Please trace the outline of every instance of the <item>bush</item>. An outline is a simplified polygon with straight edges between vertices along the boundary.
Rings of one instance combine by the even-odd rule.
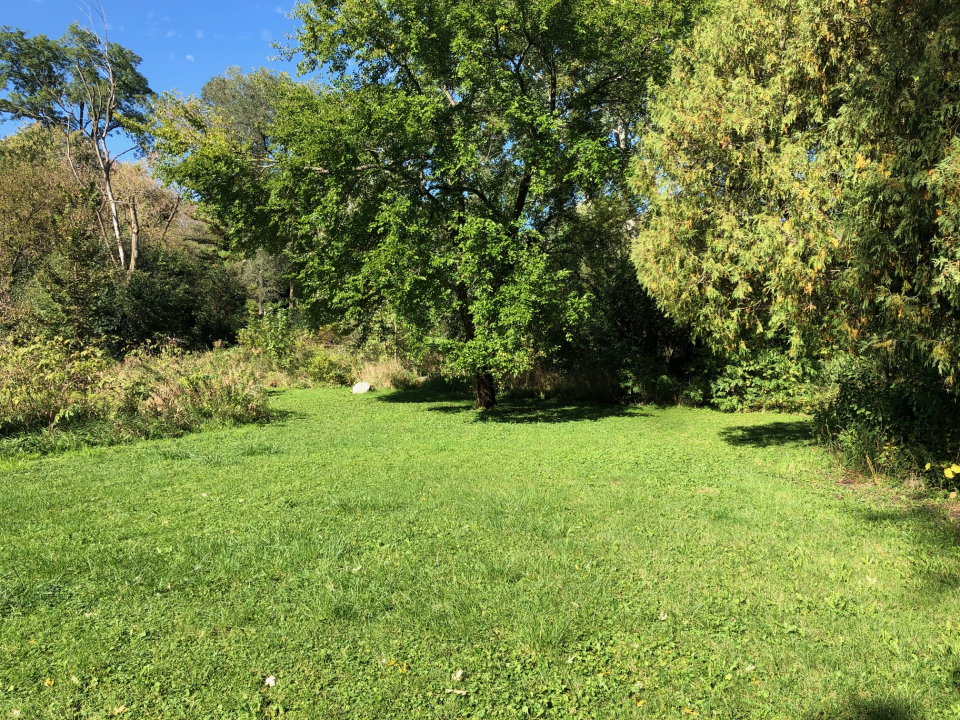
[[[169,350],[152,355],[144,352],[129,355],[122,363],[110,363],[101,351],[93,349],[75,350],[63,339],[38,340],[24,346],[0,343],[0,439],[0,453],[49,450],[79,444],[110,444],[134,438],[177,435],[209,425],[253,422],[269,417],[268,403],[257,373],[236,351],[216,351],[198,355]],[[65,442],[61,436],[68,432],[74,437]]]
[[[153,433],[175,433],[198,429],[208,423],[244,423],[257,421],[268,415],[266,398],[256,373],[238,359],[235,352],[223,351],[200,354],[184,354],[168,351],[155,356],[142,353],[130,356],[110,374],[111,388],[103,390],[110,399],[114,419],[135,418]]]
[[[278,369],[286,369],[290,362],[296,342],[287,310],[267,307],[261,316],[251,312],[247,325],[237,333],[237,338],[240,346],[256,354],[261,354]]]
[[[737,412],[773,410],[788,412],[812,412],[823,392],[818,381],[821,375],[820,364],[808,359],[793,359],[785,351],[767,348],[751,354],[734,356],[720,367],[710,385],[711,404],[721,411]]]
[[[930,481],[936,484],[944,483],[943,468],[949,468],[960,449],[960,398],[946,387],[942,379],[935,371],[923,368],[896,373],[866,361],[848,360],[838,364],[835,373],[835,395],[819,406],[814,414],[815,428],[820,440],[838,454],[844,464],[854,469],[900,477],[925,473]]]
[[[352,377],[350,367],[338,356],[333,353],[322,348],[317,348],[310,359],[309,372],[311,380],[315,383],[322,386],[334,386],[350,384]]]
[[[350,384],[354,374],[351,369],[351,364],[333,346],[334,335],[328,327],[313,332],[293,326],[287,309],[267,307],[261,316],[252,311],[247,326],[237,334],[240,345],[247,355],[247,361],[257,366],[261,374],[270,377],[269,384],[273,386],[300,384],[330,386]]]
[[[94,349],[75,350],[62,337],[49,340],[38,339],[26,345],[16,346],[0,340],[0,435],[80,421],[103,413],[102,400],[97,391],[108,363],[101,351]]]

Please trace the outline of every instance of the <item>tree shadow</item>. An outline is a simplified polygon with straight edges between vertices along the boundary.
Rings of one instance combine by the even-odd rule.
[[[483,423],[526,424],[595,421],[610,417],[643,417],[648,415],[636,406],[612,403],[567,402],[562,400],[518,399],[505,398],[494,408],[482,411],[476,409],[472,399],[462,393],[430,388],[412,388],[395,390],[378,396],[377,401],[389,403],[413,403],[431,405],[426,411],[448,414],[472,413],[474,422]]]
[[[858,521],[881,528],[888,526],[894,527],[898,534],[911,538],[913,545],[920,550],[911,566],[916,578],[916,588],[920,594],[928,597],[931,602],[938,602],[943,593],[955,593],[960,586],[960,563],[956,562],[955,548],[960,542],[960,528],[954,519],[950,518],[943,508],[933,504],[892,506],[878,508],[855,503],[848,510]]]
[[[896,698],[887,698],[879,700],[865,700],[858,698],[850,698],[830,708],[809,711],[803,716],[805,720],[920,720],[921,716],[914,708],[914,703],[908,700]]]
[[[720,436],[727,443],[736,446],[748,446],[762,448],[783,445],[812,445],[815,441],[809,421],[799,420],[795,421],[779,421],[763,424],[728,428],[721,431]]]
[[[561,401],[543,400],[515,400],[503,403],[492,409],[476,413],[475,422],[484,423],[529,424],[547,424],[573,422],[593,422],[612,417],[646,417],[650,415],[638,407],[620,404],[565,403]]]
[[[472,401],[469,394],[461,391],[443,388],[421,387],[412,387],[392,390],[388,392],[374,391],[378,402],[408,404],[423,404],[447,402],[455,402],[462,403],[462,407],[469,410],[472,406]],[[461,407],[460,403],[456,407]]]

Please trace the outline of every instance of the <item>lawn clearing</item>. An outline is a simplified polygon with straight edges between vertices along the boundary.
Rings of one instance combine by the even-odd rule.
[[[708,411],[515,403],[483,416],[466,402],[414,391],[353,396],[345,390],[303,390],[277,395],[276,404],[290,413],[284,421],[0,466],[0,718],[359,718],[556,717],[891,718],[960,717],[960,558],[951,526],[881,493],[839,487],[828,459],[810,443],[804,418],[778,415],[724,415]]]

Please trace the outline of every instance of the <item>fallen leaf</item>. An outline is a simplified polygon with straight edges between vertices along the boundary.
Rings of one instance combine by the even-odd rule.
[[[446,693],[450,694],[454,694],[464,696],[467,694],[467,690],[453,689],[446,689]]]

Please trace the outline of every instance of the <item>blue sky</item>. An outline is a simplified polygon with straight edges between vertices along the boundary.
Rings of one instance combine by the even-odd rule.
[[[295,63],[268,59],[278,53],[270,44],[296,29],[296,22],[287,17],[294,1],[273,2],[206,0],[169,0],[165,2],[102,0],[107,21],[109,39],[132,50],[143,58],[140,68],[155,92],[176,89],[186,94],[199,93],[201,86],[212,76],[223,73],[230,65],[238,65],[246,71],[262,66],[295,73]],[[6,0],[0,18],[0,24],[24,29],[29,35],[41,33],[53,37],[60,37],[72,21],[90,26],[83,0]],[[14,129],[7,123],[0,127],[0,136]]]

